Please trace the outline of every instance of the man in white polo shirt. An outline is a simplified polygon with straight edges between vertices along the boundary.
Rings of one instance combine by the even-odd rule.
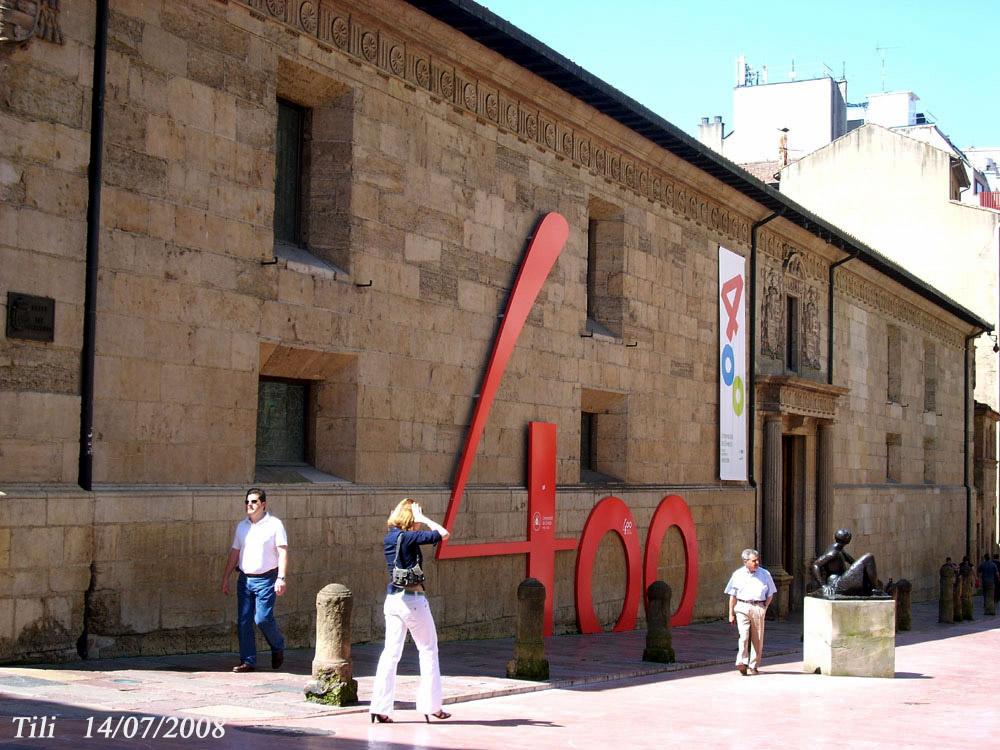
[[[766,610],[777,590],[769,571],[759,566],[759,552],[754,549],[746,549],[740,554],[745,565],[733,573],[723,593],[729,594],[728,617],[730,624],[738,624],[739,639],[736,668],[742,676],[758,674],[762,653]]]
[[[254,623],[259,627],[271,648],[271,667],[276,670],[283,664],[285,640],[274,618],[275,597],[283,595],[286,590],[287,550],[287,536],[282,522],[267,512],[265,490],[252,488],[247,491],[245,501],[247,517],[237,525],[222,580],[222,592],[228,596],[230,576],[238,564],[239,574],[237,588],[240,664],[232,669],[238,673],[253,672],[256,667],[256,648]]]

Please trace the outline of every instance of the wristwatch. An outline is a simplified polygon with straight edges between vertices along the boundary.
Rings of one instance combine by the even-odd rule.
[[[285,576],[278,576],[276,580],[285,581]]]

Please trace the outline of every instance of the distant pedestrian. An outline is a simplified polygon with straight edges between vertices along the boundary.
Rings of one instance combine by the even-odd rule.
[[[420,505],[409,498],[404,498],[387,518],[388,530],[383,540],[382,550],[388,567],[389,581],[384,605],[385,627],[385,645],[377,666],[369,709],[371,722],[392,723],[397,665],[402,654],[407,632],[411,635],[419,653],[420,680],[416,696],[416,710],[424,715],[429,724],[431,715],[443,721],[451,716],[443,710],[437,636],[434,620],[426,596],[420,546],[436,544],[449,537],[449,531],[424,515]],[[417,529],[421,523],[429,530]]]
[[[994,588],[994,604],[1000,602],[1000,555],[993,553],[992,556],[992,562],[997,566],[998,572],[998,579],[997,584]]]
[[[230,575],[238,567],[239,573],[237,585],[238,629],[240,664],[233,668],[233,672],[242,673],[255,671],[257,655],[254,627],[256,622],[271,648],[271,667],[276,670],[283,664],[285,641],[274,617],[275,597],[283,595],[286,591],[287,553],[287,535],[282,522],[267,512],[266,495],[264,489],[250,488],[245,495],[246,517],[237,526],[222,578],[222,592],[228,596]]]
[[[998,584],[998,567],[991,559],[989,554],[985,554],[983,560],[979,565],[977,569],[984,601],[984,614],[995,614],[996,610],[995,592]]]
[[[744,566],[734,571],[723,592],[729,595],[728,616],[729,624],[737,624],[739,635],[736,669],[742,675],[756,675],[761,664],[766,610],[777,590],[770,573],[759,565],[759,552],[754,549],[744,549],[741,554]]]

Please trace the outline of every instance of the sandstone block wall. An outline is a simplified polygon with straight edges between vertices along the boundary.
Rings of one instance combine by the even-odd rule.
[[[0,661],[74,659],[85,628],[90,657],[223,650],[235,650],[235,594],[227,598],[219,590],[222,569],[235,526],[244,514],[241,487],[191,489],[106,490],[93,493],[36,490],[0,498],[0,509],[11,522],[0,530],[0,553],[9,573],[0,597]],[[269,510],[284,521],[290,539],[289,591],[278,603],[279,619],[292,647],[313,645],[316,592],[331,581],[346,584],[354,594],[353,636],[358,643],[383,637],[382,605],[386,580],[381,544],[387,514],[404,493],[389,489],[285,487],[269,491]],[[425,560],[432,607],[442,638],[506,637],[514,630],[516,588],[525,575],[523,555],[436,561],[431,553]],[[695,618],[718,617],[724,605],[721,589],[752,534],[753,499],[746,491],[682,491],[696,521],[699,539],[699,583]],[[456,544],[523,539],[527,525],[525,490],[501,488],[469,492],[452,538]],[[624,556],[617,538],[610,533],[603,539],[592,575],[595,612],[608,629],[618,619],[624,596]],[[575,551],[556,555],[555,623],[557,633],[576,630],[574,587]],[[578,537],[591,508],[605,494],[582,488],[558,493],[558,535]],[[684,556],[677,530],[670,531],[662,545],[658,575],[674,587],[676,607],[683,592]],[[667,491],[623,491],[618,493],[634,512],[642,544],[653,511]],[[440,489],[417,494],[431,517],[443,518],[448,492]],[[33,513],[39,506],[47,510],[43,517]]]

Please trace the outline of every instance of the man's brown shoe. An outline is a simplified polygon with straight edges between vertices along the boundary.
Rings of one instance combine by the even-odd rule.
[[[231,670],[235,673],[247,673],[256,671],[254,665],[244,662],[243,662]]]
[[[758,669],[754,668],[750,668],[752,669],[749,669],[749,674],[752,675],[757,675],[759,674]]]
[[[739,664],[736,668],[739,673],[743,676],[747,676],[747,665],[743,664]]]
[[[273,650],[271,654],[271,665],[272,669],[278,669],[282,666],[284,659],[284,650]]]

